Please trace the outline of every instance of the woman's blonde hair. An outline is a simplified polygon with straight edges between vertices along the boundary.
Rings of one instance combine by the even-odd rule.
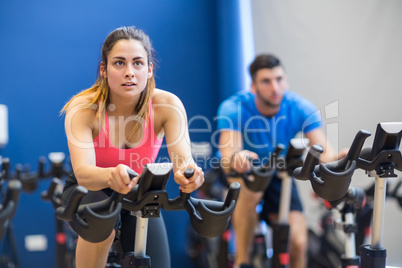
[[[143,46],[147,53],[148,59],[148,66],[155,62],[154,55],[154,51],[148,35],[144,31],[133,26],[128,27],[121,27],[116,29],[109,34],[103,43],[101,55],[102,55],[102,61],[105,67],[107,66],[108,61],[107,61],[109,53],[117,42],[121,40],[128,40],[133,39],[139,41]],[[95,95],[88,103],[84,104],[84,108],[90,108],[97,107],[97,115],[100,119],[101,125],[104,126],[105,122],[104,113],[109,102],[109,91],[110,89],[106,78],[102,77],[98,71],[98,76],[93,86],[83,91],[72,97],[68,103],[66,103],[61,111],[61,114],[65,113],[73,100],[80,96],[84,96]],[[148,79],[146,88],[141,92],[139,101],[133,111],[137,114],[137,117],[143,119],[142,122],[147,122],[149,115],[149,107],[151,99],[155,86],[154,75]],[[133,134],[141,127],[140,120],[136,120],[136,123],[131,133]]]

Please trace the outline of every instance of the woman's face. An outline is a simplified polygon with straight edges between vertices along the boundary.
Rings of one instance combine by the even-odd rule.
[[[147,52],[139,41],[133,39],[127,40],[122,39],[116,43],[110,52],[107,59],[108,61],[106,70],[104,64],[101,67],[101,74],[103,77],[107,77],[110,90],[110,97],[114,99],[123,98],[138,98],[147,85],[147,80],[152,77],[152,71],[153,67],[152,64],[148,65],[148,59]]]

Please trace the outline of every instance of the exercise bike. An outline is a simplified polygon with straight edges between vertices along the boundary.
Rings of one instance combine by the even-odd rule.
[[[41,180],[48,179],[52,179],[47,190],[40,193],[42,200],[50,202],[55,209],[62,205],[61,196],[64,183],[63,180],[68,177],[72,176],[72,170],[65,163],[65,154],[61,152],[52,152],[47,155],[51,165],[48,171],[45,170],[45,166],[47,161],[46,157],[40,157],[38,163],[38,171],[34,172],[26,171],[21,173],[18,177],[22,183],[22,187],[25,192],[34,192],[38,187]],[[60,220],[55,217],[56,234],[55,232],[56,250],[55,267],[60,268],[70,268],[74,267],[75,244],[77,236],[66,223]]]
[[[52,178],[51,182],[47,190],[41,192],[41,199],[51,203],[54,209],[56,209],[62,205],[62,201],[61,197],[65,179],[72,176],[72,168],[65,165],[65,154],[61,152],[53,152],[48,154],[48,159],[50,160],[51,166],[49,170],[45,172],[45,159],[42,157],[39,162],[39,170],[37,179],[44,178]],[[76,233],[71,228],[69,225],[55,217],[56,235],[55,233],[56,245],[56,268],[71,268],[75,267],[75,255],[76,241],[78,237]]]
[[[289,218],[292,184],[292,175],[294,170],[303,164],[303,155],[309,139],[303,139],[295,138],[290,141],[285,157],[279,154],[286,148],[281,144],[277,145],[271,157],[267,162],[257,166],[253,166],[250,170],[243,174],[232,171],[228,176],[235,177],[242,177],[246,186],[252,191],[264,191],[268,186],[276,171],[277,175],[282,181],[279,208],[278,221],[271,224],[272,232],[272,248],[273,252],[270,267],[277,268],[282,268],[289,267],[290,257],[290,233]],[[251,174],[253,180],[248,179]],[[263,264],[258,265],[263,267]]]
[[[11,261],[8,257],[2,256],[0,258],[0,266],[7,265],[13,263],[17,268],[19,265],[18,256],[17,254],[15,238],[13,230],[11,221],[14,217],[16,212],[19,198],[22,187],[21,183],[18,179],[12,178],[10,180],[10,162],[8,158],[2,158],[2,169],[0,173],[0,193],[2,197],[0,207],[0,240],[6,238],[4,242],[9,244],[9,249],[11,249]]]
[[[349,256],[354,256],[359,249],[359,247],[368,237],[371,230],[372,203],[370,200],[370,195],[367,191],[360,188],[352,187],[348,191],[343,201],[336,206],[332,206],[328,201],[317,198],[323,211],[319,222],[322,229],[321,233],[309,228],[308,239],[308,267],[319,268],[336,268],[341,267],[345,252],[349,252]],[[347,250],[347,242],[350,246],[355,248],[354,251]]]
[[[2,202],[0,206],[0,240],[3,238],[8,228],[9,223],[13,218],[17,209],[18,201],[21,189],[21,183],[17,180],[13,179],[7,182],[6,189],[2,189],[9,177],[9,158],[4,158],[2,162],[2,170],[0,173],[0,190],[4,198],[2,198]],[[5,193],[2,191],[5,190]]]
[[[355,244],[356,252],[359,252],[359,247],[370,239],[371,229],[371,223],[373,212],[373,205],[375,182],[373,184],[364,189],[356,188],[360,192],[359,196],[365,196],[363,201],[361,197],[356,199],[354,219],[355,223],[355,227],[346,229],[344,227],[343,207],[346,203],[342,202],[339,206],[334,207],[328,202],[317,197],[319,206],[322,210],[322,214],[320,218],[319,225],[322,230],[309,229],[308,258],[308,267],[321,268],[337,268],[341,266],[341,259],[345,252],[345,230],[354,230],[355,238]],[[402,208],[402,195],[400,190],[402,185],[402,178],[397,178],[399,179],[394,183],[387,182],[386,199],[392,199],[396,201],[400,208]],[[358,203],[364,201],[361,207]],[[340,213],[334,213],[334,211],[340,211]]]
[[[339,161],[325,164],[318,164],[318,159],[323,150],[320,146],[315,145],[310,149],[302,168],[295,169],[294,177],[301,180],[310,180],[313,189],[315,193],[335,206],[343,200],[349,188],[354,171],[357,168],[364,169],[369,176],[375,177],[374,202],[373,212],[371,245],[362,245],[360,248],[360,257],[352,255],[351,247],[345,252],[345,256],[342,260],[342,267],[350,267],[351,264],[355,267],[374,268],[384,268],[386,264],[386,249],[382,247],[382,239],[384,212],[384,206],[386,194],[387,179],[396,177],[395,170],[402,171],[402,157],[399,149],[402,135],[402,123],[378,123],[372,147],[362,149],[364,142],[371,134],[367,131],[362,130],[358,132],[351,146],[347,156]],[[347,241],[345,245],[345,251],[347,246]]]
[[[169,210],[186,210],[189,215],[191,224],[196,232],[205,237],[215,237],[221,235],[227,227],[231,216],[234,210],[240,189],[240,184],[236,183],[231,184],[228,193],[224,202],[198,199],[193,197],[189,194],[180,192],[179,196],[173,199],[169,199],[165,187],[173,165],[169,163],[146,164],[143,170],[139,182],[127,196],[114,192],[108,199],[83,205],[80,205],[81,200],[88,192],[84,187],[78,186],[74,189],[66,205],[56,208],[56,216],[60,219],[69,222],[73,230],[84,239],[91,242],[99,242],[104,240],[110,235],[119,216],[122,208],[132,212],[137,218],[134,251],[125,254],[122,261],[122,267],[127,267],[147,268],[151,267],[151,258],[145,254],[146,246],[148,219],[160,216],[160,209]],[[188,168],[185,172],[185,177],[190,178],[195,171]],[[134,172],[128,171],[131,179],[139,175]]]

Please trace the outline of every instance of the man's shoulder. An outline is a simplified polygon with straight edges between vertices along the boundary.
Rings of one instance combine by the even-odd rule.
[[[219,115],[236,115],[241,112],[243,113],[246,111],[250,110],[250,105],[254,105],[254,98],[253,94],[247,91],[241,91],[232,95],[226,99],[220,104],[218,112]]]
[[[282,98],[286,101],[291,102],[299,102],[307,100],[306,98],[297,93],[296,92],[287,90],[286,92],[285,90],[284,98]]]
[[[247,91],[240,91],[232,95],[222,102],[240,102],[242,103],[250,101],[253,99],[253,96],[251,92]]]
[[[306,98],[299,94],[295,92],[291,91],[286,91],[284,95],[283,102],[283,104],[288,105],[295,108],[297,107],[300,108],[306,108],[308,107],[315,108],[314,104]]]
[[[254,103],[254,97],[252,93],[248,91],[240,91],[236,93],[227,98],[222,102],[220,106],[223,107],[234,106],[238,107],[240,106],[244,107],[249,105],[249,103]]]

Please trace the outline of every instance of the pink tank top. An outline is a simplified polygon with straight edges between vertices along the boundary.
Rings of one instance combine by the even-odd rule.
[[[149,110],[149,118],[146,125],[145,123],[143,139],[136,147],[127,149],[122,149],[114,147],[105,131],[102,127],[97,137],[93,140],[96,158],[96,166],[101,167],[114,167],[120,164],[124,164],[128,166],[138,173],[141,173],[144,165],[148,163],[154,163],[157,156],[163,140],[158,138],[154,131],[152,110],[150,103]],[[105,113],[105,124],[106,132],[109,133],[109,119],[107,113]]]

